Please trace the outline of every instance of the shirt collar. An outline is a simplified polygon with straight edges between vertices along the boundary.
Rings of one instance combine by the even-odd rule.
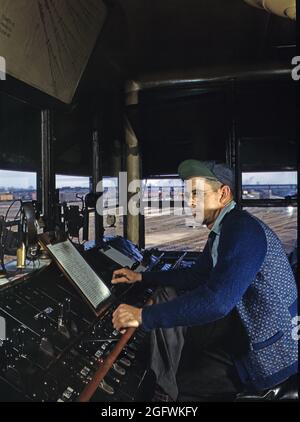
[[[225,206],[217,218],[211,230],[212,231],[218,235],[220,234],[221,227],[223,218],[224,218],[226,214],[230,212],[231,210],[235,208],[236,204],[237,203],[233,200]]]

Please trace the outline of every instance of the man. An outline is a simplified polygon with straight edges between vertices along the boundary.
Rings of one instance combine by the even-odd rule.
[[[226,165],[187,159],[178,168],[179,175],[189,183],[190,203],[194,216],[211,230],[208,241],[198,260],[191,269],[139,274],[124,268],[114,272],[112,283],[131,283],[140,282],[162,287],[154,305],[140,309],[123,304],[113,314],[113,325],[118,330],[142,325],[146,330],[151,330],[151,365],[160,388],[174,400],[178,399],[178,370],[185,342],[192,327],[197,327],[200,344],[200,352],[193,356],[194,363],[200,363],[200,388],[195,381],[193,388],[198,389],[198,397],[206,398],[205,388],[212,394],[237,393],[243,389],[260,392],[281,383],[297,372],[297,342],[292,336],[292,319],[297,313],[297,293],[295,279],[280,240],[268,226],[247,212],[238,210],[233,199],[233,173]]]

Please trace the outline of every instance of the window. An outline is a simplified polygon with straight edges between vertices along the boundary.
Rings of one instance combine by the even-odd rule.
[[[297,240],[297,208],[294,204],[297,198],[297,171],[281,171],[279,172],[258,172],[242,173],[242,180],[243,203],[247,211],[256,216],[266,223],[279,237],[285,249],[288,254],[295,248]],[[247,200],[250,204],[251,199],[256,202],[247,207]]]
[[[19,216],[20,204],[19,200],[28,201],[36,200],[36,188],[37,178],[36,173],[0,170],[0,215],[4,217],[8,221],[17,220]],[[6,262],[12,259],[11,256],[5,256],[4,261]],[[13,226],[10,230],[17,231],[17,226]]]
[[[284,172],[264,172],[242,173],[242,184],[243,200],[272,199],[284,199],[287,197],[296,197],[297,193],[297,173],[292,171],[288,171]]]
[[[81,201],[80,197],[84,197],[90,190],[89,185],[90,185],[89,181],[89,177],[67,176],[60,175],[56,175],[56,189],[59,189],[59,199],[60,203],[67,202],[65,203],[72,204],[77,203]]]
[[[10,207],[13,201],[21,200],[24,201],[29,201],[36,200],[36,173],[22,172],[8,171],[4,170],[0,170],[0,215],[5,216],[8,210],[9,209],[7,216],[7,220],[13,220],[16,213],[19,209],[21,203],[17,202]]]
[[[123,216],[118,216],[118,209],[117,205],[118,201],[118,182],[117,178],[105,177],[103,179],[103,185],[105,198],[103,203],[104,209],[103,221],[104,233],[105,236],[112,235],[123,235]],[[89,177],[68,176],[56,175],[56,188],[59,189],[59,200],[61,204],[64,202],[69,206],[79,206],[81,211],[83,204],[82,199],[85,199],[86,194],[90,192],[90,181]],[[89,215],[89,240],[95,239],[95,212],[90,210]],[[79,230],[79,242],[82,237],[82,229]],[[115,219],[113,216],[117,214]]]
[[[66,203],[70,207],[78,206],[81,213],[84,207],[84,200],[85,196],[90,190],[89,186],[90,184],[89,177],[85,177],[62,175],[56,175],[56,189],[59,189],[59,200],[60,204]],[[90,216],[89,233],[88,232],[89,240],[94,239],[94,217]],[[73,241],[81,243],[83,236],[83,230],[82,227],[79,231],[79,237],[77,238],[70,235]],[[74,215],[78,213],[72,215],[74,219]],[[75,232],[78,230],[76,228]]]

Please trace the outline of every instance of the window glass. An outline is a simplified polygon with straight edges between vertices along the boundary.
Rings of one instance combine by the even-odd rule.
[[[103,218],[104,234],[105,236],[112,235],[123,235],[123,216],[118,215],[118,178],[104,177],[103,179],[104,197],[105,195],[104,204],[104,213]],[[60,203],[66,202],[68,206],[78,206],[82,211],[83,203],[81,198],[85,198],[86,194],[90,192],[90,180],[88,177],[56,175],[56,188],[59,189],[59,197]],[[89,214],[89,240],[95,240],[95,212],[91,211]],[[82,236],[82,229],[80,229],[79,243]],[[117,210],[116,218],[113,217],[115,216]],[[76,241],[75,237],[73,240]]]
[[[90,190],[90,182],[89,177],[72,176],[64,175],[56,175],[56,187],[59,191],[59,200],[60,204],[66,203],[68,207],[76,206],[79,207],[79,211],[82,212],[84,207],[84,200],[85,196]],[[91,215],[89,229],[89,240],[94,239],[94,230],[94,220]],[[79,238],[73,237],[71,235],[72,241],[81,243],[83,238],[82,234],[83,230],[82,227],[79,231]]]
[[[65,202],[69,204],[73,204],[81,201],[80,197],[84,196],[90,191],[89,186],[89,178],[87,177],[70,176],[56,175],[56,189],[59,189],[59,199],[60,203]]]
[[[297,172],[290,171],[286,172],[260,172],[242,173],[242,184],[243,198],[244,200],[251,199],[283,199],[287,197],[296,197],[297,193]]]
[[[19,218],[20,202],[19,200],[28,201],[36,200],[36,189],[37,177],[36,173],[0,170],[0,216],[2,216],[8,221],[16,220]],[[13,259],[11,256],[5,256],[4,261],[6,262]],[[17,231],[17,226],[12,226],[9,230]]]

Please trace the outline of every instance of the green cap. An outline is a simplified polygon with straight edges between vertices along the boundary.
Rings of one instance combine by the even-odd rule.
[[[178,173],[182,179],[186,180],[192,177],[201,177],[213,179],[218,181],[223,184],[228,185],[233,191],[234,187],[234,174],[232,170],[225,163],[218,164],[214,161],[202,161],[191,159],[183,161],[178,168]]]

